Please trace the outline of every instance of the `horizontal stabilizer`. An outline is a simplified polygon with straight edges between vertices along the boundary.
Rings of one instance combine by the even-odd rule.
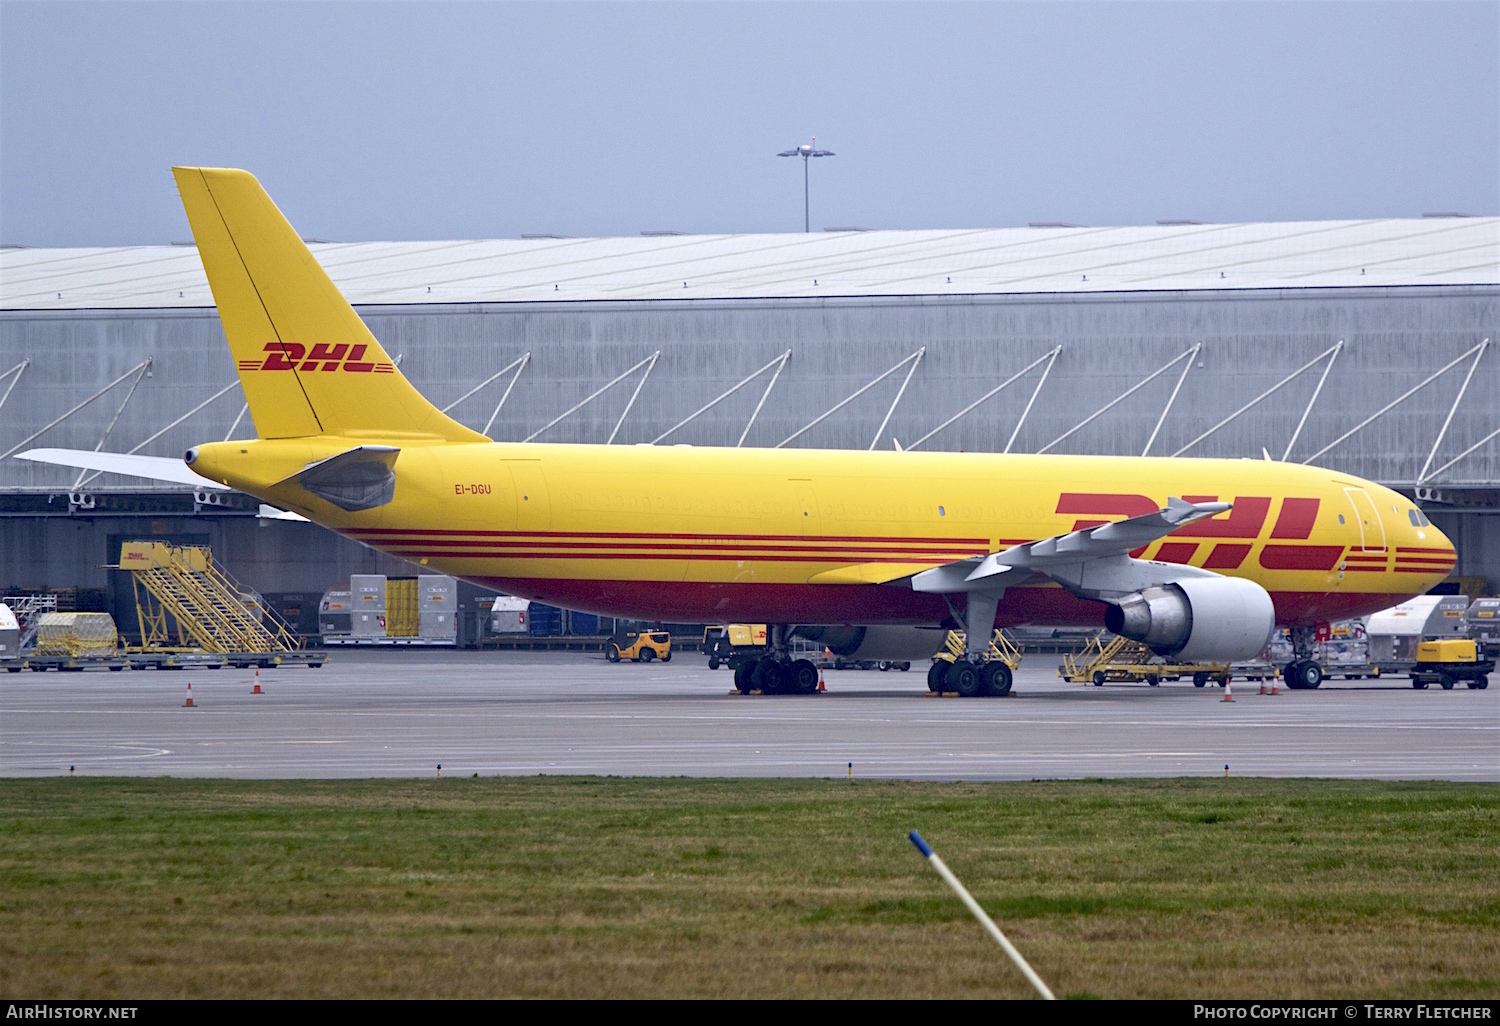
[[[81,469],[92,470],[189,486],[193,488],[224,491],[228,490],[224,485],[197,474],[180,459],[93,451],[52,448],[38,448],[17,454],[13,458]]]

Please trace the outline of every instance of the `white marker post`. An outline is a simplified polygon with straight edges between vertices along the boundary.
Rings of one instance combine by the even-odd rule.
[[[1001,947],[1044,1000],[1055,1000],[1055,996],[1025,959],[1009,941],[974,898],[925,841],[916,830],[909,832],[909,838],[944,881],[949,885],[979,922]]]

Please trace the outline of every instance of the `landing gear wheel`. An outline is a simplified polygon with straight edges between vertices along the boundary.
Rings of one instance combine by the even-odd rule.
[[[752,687],[757,687],[765,694],[779,694],[783,691],[784,674],[782,665],[772,658],[763,658],[757,662],[751,678]]]
[[[1202,688],[1206,687],[1208,680],[1208,676],[1206,673],[1198,672],[1193,674],[1193,683],[1196,688]]]
[[[948,669],[951,664],[943,660],[938,660],[933,663],[928,672],[927,678],[929,691],[939,693],[944,691]]]
[[[796,694],[805,695],[815,694],[817,690],[818,676],[817,667],[810,660],[800,659],[791,663],[784,675],[787,689]]]
[[[1323,681],[1323,672],[1318,663],[1312,660],[1299,660],[1288,667],[1288,678],[1289,686],[1299,690],[1310,690],[1317,689]]]
[[[982,686],[980,675],[980,669],[973,663],[965,659],[956,661],[949,669],[946,684],[949,689],[957,692],[964,697],[974,697],[979,694]]]
[[[606,660],[612,663],[619,663],[621,656],[619,648],[613,644],[609,644],[606,649],[605,654]]]
[[[1097,687],[1102,687],[1106,680],[1106,674],[1102,671],[1095,671],[1092,678],[1093,685]]]
[[[745,660],[734,666],[733,671],[735,686],[743,694],[748,695],[752,687],[751,680],[755,666],[755,661]]]
[[[650,648],[643,648],[639,650],[638,661],[645,662],[649,662],[656,658],[656,651]]]
[[[1009,666],[999,660],[994,660],[985,665],[982,672],[982,679],[985,694],[997,697],[1004,697],[1011,692],[1013,677]]]

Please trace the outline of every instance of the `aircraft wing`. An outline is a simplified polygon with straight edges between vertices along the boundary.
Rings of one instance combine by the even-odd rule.
[[[1052,579],[1080,597],[1097,598],[1125,594],[1153,585],[1190,577],[1214,577],[1219,575],[1188,565],[1131,559],[1129,553],[1187,524],[1231,509],[1231,503],[1217,502],[1193,503],[1173,497],[1166,507],[1149,514],[1018,545],[984,557],[973,557],[923,571],[912,577],[912,590],[943,594],[1000,590],[1038,575]]]
[[[189,486],[199,489],[225,491],[229,490],[226,486],[195,473],[181,459],[81,450],[50,448],[38,448],[17,454],[13,458],[82,469],[99,471]]]

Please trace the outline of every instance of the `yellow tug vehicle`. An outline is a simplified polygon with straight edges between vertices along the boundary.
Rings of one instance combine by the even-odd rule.
[[[671,660],[671,638],[669,632],[662,630],[620,630],[607,642],[605,650],[606,659],[611,662],[619,662],[623,659],[638,662],[649,662],[657,658],[664,662]]]
[[[1495,660],[1481,658],[1476,640],[1467,638],[1422,641],[1418,647],[1415,666],[1410,672],[1413,688],[1421,690],[1436,682],[1445,690],[1451,690],[1459,680],[1467,681],[1468,688],[1482,690],[1488,687],[1488,676],[1495,668]]]

